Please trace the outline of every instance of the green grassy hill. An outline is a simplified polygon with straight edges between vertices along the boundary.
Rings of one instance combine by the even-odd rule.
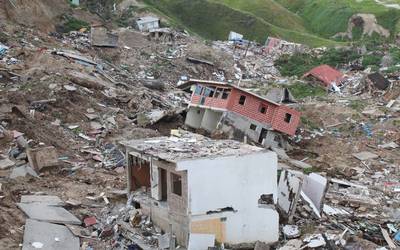
[[[161,13],[174,23],[187,29],[207,39],[214,40],[226,40],[230,30],[244,34],[247,39],[264,43],[268,36],[272,36],[295,42],[307,44],[311,46],[330,46],[344,43],[330,39],[332,35],[346,30],[349,17],[356,13],[372,13],[376,15],[379,23],[394,34],[400,31],[400,10],[386,7],[377,3],[373,0],[364,0],[360,2],[352,0],[228,0],[143,0],[149,7]]]

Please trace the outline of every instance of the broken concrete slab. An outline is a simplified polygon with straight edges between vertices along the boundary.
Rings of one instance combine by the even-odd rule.
[[[291,219],[295,212],[298,199],[299,199],[301,188],[303,181],[303,175],[301,172],[295,171],[286,170],[282,170],[279,181],[278,188],[278,200],[277,205],[280,210],[287,218],[290,223]]]
[[[50,206],[45,204],[37,203],[17,203],[17,205],[29,218],[41,221],[64,224],[73,224],[80,225],[81,221],[72,214],[65,209],[61,207],[55,206]]]
[[[30,219],[26,220],[23,242],[22,250],[36,250],[40,245],[40,249],[47,250],[51,250],[55,249],[60,250],[79,250],[80,246],[79,238],[75,237],[65,226],[42,222]]]
[[[328,186],[328,180],[324,177],[320,175],[315,173],[311,173],[311,174],[305,177],[303,183],[302,188],[302,192],[311,200],[318,211],[318,215],[320,215],[323,208],[323,202]]]
[[[103,47],[117,47],[118,45],[119,36],[110,32],[104,27],[100,27],[92,26],[91,29],[91,42],[92,46]]]
[[[74,83],[76,84],[87,88],[98,89],[100,90],[105,88],[106,87],[110,85],[98,77],[97,77],[86,74],[80,72],[72,71],[74,72],[70,72],[67,74],[69,79]]]
[[[387,143],[382,145],[377,146],[380,148],[387,149],[395,149],[399,147],[399,146],[398,144],[394,142],[389,142],[391,143]]]
[[[312,168],[312,166],[311,165],[301,161],[292,159],[288,161],[290,162],[289,163],[298,168],[305,169]]]
[[[14,166],[15,164],[14,162],[9,159],[7,158],[9,157],[3,156],[0,155],[0,170],[5,170],[10,168]]]
[[[302,243],[302,241],[297,239],[292,239],[294,240],[290,240],[282,247],[278,249],[280,250],[296,250],[301,249]]]
[[[353,154],[353,156],[360,160],[360,161],[364,161],[372,159],[378,158],[379,156],[373,153],[366,151],[362,151],[364,152],[361,152]]]
[[[21,197],[21,203],[38,203],[47,205],[52,206],[60,206],[64,205],[64,203],[58,196],[44,195],[24,195],[22,196]]]
[[[37,171],[39,171],[44,168],[47,167],[57,166],[59,164],[58,159],[58,154],[55,148],[56,147],[49,147],[39,148],[33,149],[29,149],[27,150],[27,154],[30,165],[31,166]]]
[[[26,177],[24,176],[29,175],[35,177],[39,177],[35,171],[30,167],[26,165],[24,165],[13,169],[10,175],[9,174],[9,178],[14,179],[20,177]]]

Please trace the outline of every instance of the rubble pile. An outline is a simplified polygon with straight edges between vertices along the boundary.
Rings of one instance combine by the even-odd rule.
[[[183,123],[191,95],[177,88],[178,84],[193,79],[224,81],[227,85],[208,92],[218,106],[230,84],[247,88],[259,93],[266,89],[276,89],[277,103],[272,104],[280,107],[284,101],[301,112],[301,125],[294,136],[289,138],[288,153],[281,148],[269,148],[279,156],[278,183],[272,182],[274,193],[259,194],[257,207],[279,211],[279,240],[270,246],[275,249],[395,249],[400,247],[400,176],[398,172],[400,157],[400,76],[398,72],[388,73],[371,68],[349,71],[346,67],[340,82],[326,82],[326,95],[298,98],[283,88],[294,88],[300,83],[312,89],[319,82],[305,78],[299,81],[282,76],[274,63],[280,56],[299,52],[320,54],[325,48],[310,48],[271,37],[264,46],[245,40],[239,33],[231,32],[229,41],[215,41],[210,45],[186,32],[168,27],[160,27],[139,31],[132,27],[117,27],[112,24],[98,26],[99,19],[82,9],[63,6],[75,15],[90,22],[93,29],[81,28],[65,33],[57,33],[55,23],[45,25],[45,31],[8,21],[1,25],[6,38],[0,44],[0,249],[27,249],[57,246],[61,249],[175,249],[176,236],[156,225],[141,203],[153,201],[149,197],[160,196],[156,203],[162,207],[163,193],[153,187],[127,191],[127,183],[131,183],[128,165],[133,152],[126,152],[120,143],[136,139],[144,153],[155,154],[162,149],[163,155],[147,161],[152,170],[145,173],[141,164],[137,174],[153,181],[164,178],[169,184],[168,192],[175,191],[174,202],[180,206],[182,190],[173,190],[182,179],[155,174],[155,161],[186,161],[209,157],[206,162],[222,156],[238,157],[249,153],[246,148],[259,152],[263,139],[246,144],[235,141],[212,140],[202,135],[189,136]],[[203,224],[193,219],[191,230],[198,230],[197,241],[217,249],[227,249],[221,242],[227,235],[218,231],[225,227],[230,214],[240,215],[237,207],[225,205],[205,212],[216,218]],[[216,176],[221,182],[232,177],[247,177],[246,173],[230,171],[231,175]],[[253,243],[246,248],[266,249],[262,242]],[[293,118],[283,106],[286,123]],[[250,187],[252,183],[236,179],[236,183]],[[246,96],[238,96],[240,106],[246,102]],[[257,125],[253,124],[247,130],[256,134]],[[265,114],[269,105],[259,108],[258,113]],[[9,1],[8,5],[15,5],[18,11],[18,1]],[[253,196],[251,192],[243,196],[242,201]],[[203,199],[198,206],[207,204],[207,199]],[[234,201],[233,193],[224,192]],[[205,234],[211,227],[215,234]],[[196,132],[207,134],[207,132],[193,128]],[[322,74],[322,81],[329,79]],[[208,183],[205,177],[201,184]]]

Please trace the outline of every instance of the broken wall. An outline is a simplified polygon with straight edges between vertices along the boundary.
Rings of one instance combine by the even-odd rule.
[[[225,234],[225,243],[233,244],[246,243],[253,243],[257,241],[274,242],[278,240],[279,217],[275,207],[277,199],[277,155],[273,152],[263,152],[241,156],[222,157],[215,159],[203,159],[179,162],[177,168],[179,170],[187,169],[188,173],[189,211],[191,215],[191,228],[197,228],[194,232],[211,233],[220,230],[226,230],[218,233],[217,238]],[[259,201],[262,194],[272,195],[274,201],[267,205],[260,205]],[[223,224],[208,221],[213,219],[222,220]],[[210,232],[205,232],[204,228],[208,228]],[[201,232],[198,228],[203,228]]]

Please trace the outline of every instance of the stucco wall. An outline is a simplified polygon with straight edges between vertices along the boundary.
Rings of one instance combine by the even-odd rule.
[[[207,215],[207,211],[213,211],[228,207],[232,207],[234,211],[230,212],[216,213],[224,217],[225,229],[225,243],[233,244],[244,243],[251,243],[256,241],[273,242],[278,240],[279,217],[273,204],[269,207],[260,207],[257,202],[262,194],[273,194],[275,204],[277,201],[277,157],[275,153],[271,152],[266,152],[262,153],[255,153],[250,155],[226,157],[214,159],[202,159],[178,163],[177,169],[187,169],[188,183],[189,213],[193,220],[206,219],[217,216],[215,214]]]

